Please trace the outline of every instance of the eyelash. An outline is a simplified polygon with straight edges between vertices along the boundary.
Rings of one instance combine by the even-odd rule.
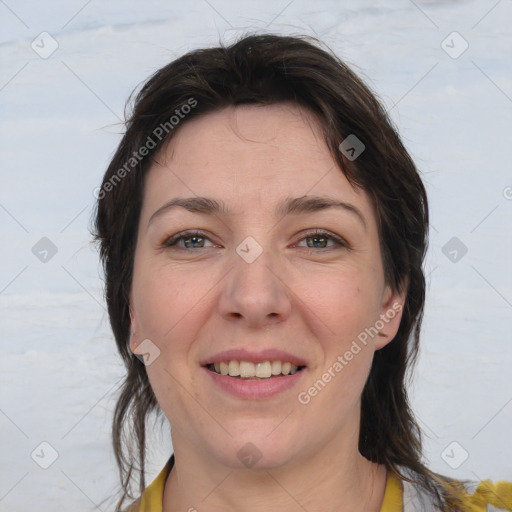
[[[327,239],[333,241],[337,247],[332,247],[320,248],[320,250],[331,250],[337,248],[343,248],[350,249],[349,245],[341,238],[327,231],[319,229],[307,233],[298,241],[300,242],[308,238],[318,237]],[[179,241],[191,238],[196,237],[211,241],[206,235],[205,233],[198,231],[191,231],[189,232],[179,233],[165,240],[162,244],[162,248],[168,248],[175,247]],[[319,252],[318,249],[307,247],[301,247],[304,249],[314,252]],[[180,247],[177,249],[188,250],[194,250],[193,248]],[[195,250],[205,249],[208,247],[200,247]]]

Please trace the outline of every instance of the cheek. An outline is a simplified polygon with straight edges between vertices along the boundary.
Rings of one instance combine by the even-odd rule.
[[[367,328],[371,326],[378,317],[379,309],[380,290],[378,286],[379,280],[373,279],[366,273],[354,268],[352,272],[345,272],[336,276],[331,275],[329,279],[324,279],[322,283],[322,292],[310,297],[315,311],[323,317],[338,350],[341,350]]]
[[[188,272],[184,273],[164,266],[157,268],[148,267],[139,269],[134,275],[133,294],[133,301],[139,325],[140,334],[156,341],[165,342],[175,337],[174,332],[182,333],[183,329],[189,328],[195,324],[189,319],[200,306],[201,298],[210,287],[207,283],[196,274]],[[182,335],[178,337],[183,339]]]
[[[322,382],[328,382],[329,389],[325,397],[330,409],[337,411],[341,414],[347,407],[349,408],[357,403],[363,389],[372,364],[374,352],[373,345],[376,339],[376,331],[372,329],[379,314],[380,299],[379,276],[353,268],[353,272],[347,272],[335,282],[331,282],[328,291],[323,297],[325,304],[331,306],[331,329],[334,333],[324,345],[325,359],[321,378]]]
[[[337,278],[323,281],[323,293],[311,298],[314,303],[312,309],[322,319],[324,335],[319,335],[317,339],[322,346],[322,355],[313,371],[312,377],[318,382],[317,389],[325,389],[323,398],[318,402],[327,402],[329,406],[341,414],[345,409],[354,405],[361,393],[371,367],[374,351],[375,331],[370,330],[378,317],[379,293],[374,280],[368,278],[366,273],[358,272],[355,268],[352,272],[347,272]]]
[[[169,402],[173,404],[173,409],[178,410],[185,405],[188,394],[180,393],[182,383],[186,381],[188,389],[195,389],[193,385],[194,374],[193,369],[195,353],[194,342],[198,337],[199,330],[206,320],[208,312],[204,307],[205,296],[216,281],[210,276],[197,272],[184,271],[164,265],[159,267],[146,265],[135,269],[133,284],[133,301],[138,323],[138,334],[141,339],[150,339],[160,350],[159,357],[150,365],[146,367],[148,377],[157,399],[166,416],[172,414],[172,410],[167,410]]]
[[[208,412],[208,407],[205,407],[204,397],[196,381],[197,376],[196,372],[192,371],[186,363],[189,352],[187,343],[174,343],[170,341],[164,348],[159,358],[146,368],[149,382],[161,410],[174,429],[185,438],[189,436],[191,431],[190,426],[194,426],[193,431],[205,433],[212,431],[211,418]]]

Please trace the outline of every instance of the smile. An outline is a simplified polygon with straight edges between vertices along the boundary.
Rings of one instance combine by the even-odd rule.
[[[298,366],[287,361],[273,360],[275,361],[266,361],[255,363],[247,361],[230,360],[228,361],[222,361],[218,363],[213,363],[206,366],[207,369],[220,375],[232,377],[240,379],[267,379],[280,376],[293,375],[304,368],[304,366]]]

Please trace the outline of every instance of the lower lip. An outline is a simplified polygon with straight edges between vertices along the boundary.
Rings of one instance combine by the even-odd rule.
[[[213,382],[223,390],[239,398],[256,400],[257,399],[263,399],[272,397],[292,388],[300,380],[305,369],[299,371],[292,375],[280,376],[262,380],[255,380],[239,379],[219,374],[211,371],[204,367],[203,370],[212,378]]]

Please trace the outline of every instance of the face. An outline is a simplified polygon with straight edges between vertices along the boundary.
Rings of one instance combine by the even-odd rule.
[[[309,112],[289,103],[269,106],[232,107],[185,122],[148,172],[140,220],[130,300],[132,327],[135,333],[130,342],[131,351],[148,352],[146,370],[159,405],[171,424],[174,449],[193,450],[234,469],[248,463],[246,456],[260,457],[259,466],[269,468],[305,459],[327,447],[357,448],[361,394],[369,372],[374,352],[392,340],[398,329],[404,299],[385,285],[376,219],[369,198],[363,191],[354,190],[335,163],[323,139],[319,123]]]

